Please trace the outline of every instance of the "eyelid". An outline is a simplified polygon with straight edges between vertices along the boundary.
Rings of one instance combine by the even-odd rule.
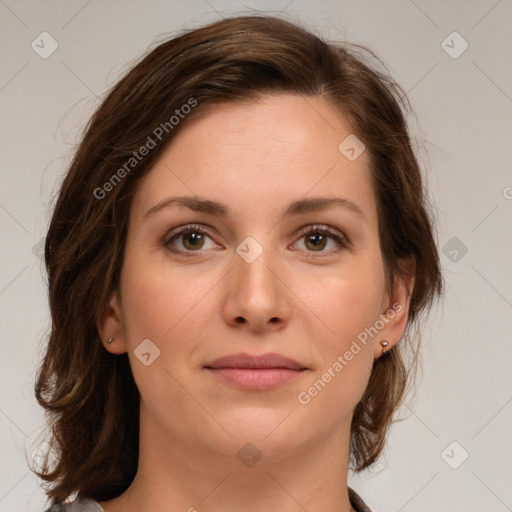
[[[331,235],[340,236],[338,237],[343,238],[349,241],[345,234],[341,231],[326,224],[311,224],[306,226],[305,226],[298,231],[298,235],[309,234],[307,233],[319,231],[321,232],[324,231]]]
[[[325,224],[313,224],[304,227],[300,229],[297,235],[296,235],[299,239],[304,236],[311,233],[320,233],[330,237],[343,249],[347,249],[351,248],[352,244],[350,240],[345,233],[337,229]],[[331,254],[338,251],[318,251],[318,254]],[[308,251],[310,253],[315,255],[315,251]]]
[[[168,248],[169,252],[187,257],[191,257],[202,253],[202,250],[194,251],[186,251],[176,248],[169,249],[172,240],[176,238],[177,240],[182,235],[186,233],[200,233],[209,237],[217,246],[219,245],[214,239],[210,231],[212,228],[209,226],[194,223],[180,226],[167,233],[162,240],[163,245]]]
[[[171,239],[177,235],[189,232],[197,232],[205,234],[211,237],[211,227],[207,225],[201,224],[197,224],[194,223],[182,225],[172,230],[165,235],[164,239],[164,243],[169,243]]]

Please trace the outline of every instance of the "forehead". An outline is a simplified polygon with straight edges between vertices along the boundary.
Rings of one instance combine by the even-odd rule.
[[[169,195],[196,195],[229,204],[230,208],[239,215],[251,209],[282,209],[283,204],[306,196],[344,196],[358,204],[370,219],[376,216],[373,190],[368,169],[369,156],[365,150],[354,160],[346,157],[344,141],[352,142],[354,135],[352,126],[341,114],[322,98],[300,96],[292,94],[264,95],[248,103],[229,103],[215,106],[186,125],[173,139],[140,185],[133,206],[141,213]]]

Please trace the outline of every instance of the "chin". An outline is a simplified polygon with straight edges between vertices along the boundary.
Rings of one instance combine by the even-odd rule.
[[[298,429],[296,423],[298,418],[291,407],[287,409],[279,408],[264,408],[252,407],[250,408],[239,408],[232,410],[224,416],[216,416],[217,421],[230,433],[232,438],[222,429],[217,429],[221,437],[215,436],[221,442],[226,441],[231,448],[239,449],[250,441],[268,456],[272,453],[279,454],[288,449],[293,449],[299,443],[307,441],[307,429]]]

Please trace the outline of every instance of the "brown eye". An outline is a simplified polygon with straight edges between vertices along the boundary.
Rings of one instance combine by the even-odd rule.
[[[193,253],[199,253],[203,250],[211,249],[218,246],[202,226],[198,225],[187,225],[173,232],[164,244],[171,252],[181,255],[188,256],[193,256]]]
[[[317,226],[309,227],[301,234],[300,241],[304,240],[304,247],[307,253],[325,253],[326,256],[340,251],[340,250],[349,248],[350,243],[344,234],[328,226],[319,225]]]
[[[320,251],[324,249],[327,243],[327,237],[322,234],[315,233],[315,234],[306,235],[306,247],[311,250],[315,251],[320,250]]]
[[[194,232],[186,232],[180,234],[183,246],[189,250],[200,249],[204,246],[204,236],[202,233]]]

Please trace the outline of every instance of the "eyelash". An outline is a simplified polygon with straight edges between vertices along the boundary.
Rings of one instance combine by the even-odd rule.
[[[347,237],[327,225],[315,225],[313,226],[309,226],[302,230],[298,238],[299,239],[314,234],[319,234],[327,236],[334,240],[340,247],[338,249],[331,251],[318,251],[320,253],[324,252],[337,253],[343,250],[349,249],[351,244]],[[177,231],[171,234],[163,244],[172,252],[187,257],[194,257],[199,251],[184,251],[180,249],[171,248],[171,242],[177,239],[184,234],[197,233],[212,238],[208,231],[201,225],[193,224],[195,225],[187,225],[182,227]],[[306,251],[309,253],[313,254],[317,251]],[[321,256],[307,256],[310,257],[323,257]]]

